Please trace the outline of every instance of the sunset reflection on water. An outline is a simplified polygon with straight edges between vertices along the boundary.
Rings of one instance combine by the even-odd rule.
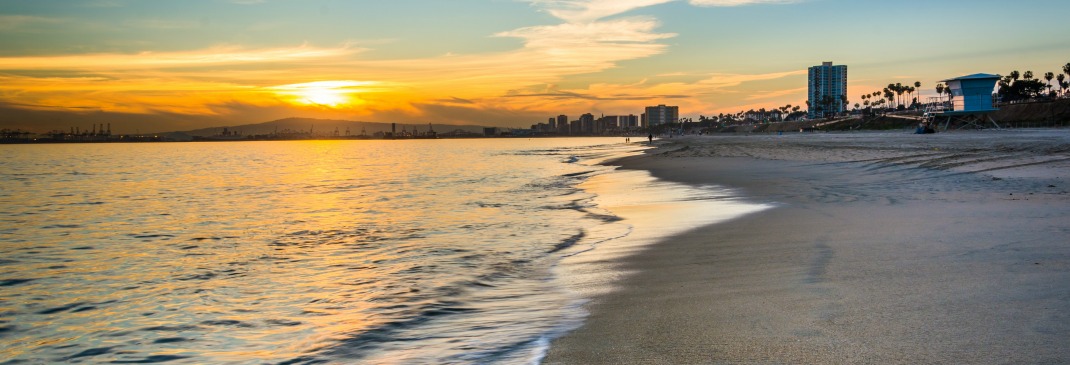
[[[610,168],[565,162],[575,155],[616,153],[633,149],[610,140],[582,139],[517,140],[341,141],[2,146],[3,186],[0,198],[7,211],[0,214],[0,311],[1,357],[32,362],[102,362],[121,361],[185,363],[346,362],[480,362],[487,359],[526,358],[538,339],[578,317],[574,296],[552,283],[553,249],[587,231],[585,240],[605,240],[597,233],[618,234],[623,228],[591,229],[614,224],[589,217],[590,195],[575,185]]]

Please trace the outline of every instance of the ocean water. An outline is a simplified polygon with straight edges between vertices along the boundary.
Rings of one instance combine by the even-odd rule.
[[[623,172],[596,162],[638,152],[642,147],[619,138],[527,139],[33,145],[0,146],[0,339],[0,364],[39,363],[298,364],[538,364],[552,339],[582,324],[591,287],[612,285],[611,268],[579,264],[562,271],[563,261],[592,256],[619,244],[642,245],[678,231],[762,208],[741,202],[722,187],[688,187],[654,180],[640,172]],[[645,211],[644,207],[657,207],[643,222],[661,220],[674,223],[637,231],[643,224],[613,211]]]

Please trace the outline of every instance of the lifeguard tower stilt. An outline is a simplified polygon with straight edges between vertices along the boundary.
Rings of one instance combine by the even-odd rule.
[[[926,119],[933,125],[937,125],[943,120],[943,130],[947,131],[954,121],[957,129],[970,127],[975,128],[985,128],[989,123],[996,129],[1001,129],[997,122],[991,117],[991,113],[999,110],[993,102],[992,96],[996,82],[1000,79],[999,75],[980,73],[941,81],[951,90],[952,97],[949,103],[939,102],[939,107],[932,107],[932,112],[926,112]]]

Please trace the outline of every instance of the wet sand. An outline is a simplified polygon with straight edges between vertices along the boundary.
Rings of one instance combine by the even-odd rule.
[[[875,364],[949,363],[960,364],[1021,363],[1070,363],[1070,130],[961,132],[919,136],[901,132],[845,134],[795,134],[779,136],[699,136],[657,141],[658,149],[616,162],[628,169],[644,169],[661,179],[692,184],[715,184],[736,188],[755,202],[775,204],[775,208],[676,235],[618,261],[614,270],[624,273],[612,290],[598,296],[587,306],[590,314],[584,326],[554,341],[544,364],[870,363]]]

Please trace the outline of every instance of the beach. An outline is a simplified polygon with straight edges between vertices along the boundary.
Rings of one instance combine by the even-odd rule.
[[[595,297],[586,307],[590,314],[583,326],[554,341],[544,364],[874,363],[878,364],[951,363],[1070,363],[1070,198],[1070,130],[952,131],[933,135],[914,135],[899,131],[872,133],[694,136],[658,140],[648,153],[611,162],[625,169],[646,170],[659,179],[695,185],[719,185],[736,189],[747,199],[773,208],[672,236],[613,262],[614,270],[623,273],[612,289]]]

